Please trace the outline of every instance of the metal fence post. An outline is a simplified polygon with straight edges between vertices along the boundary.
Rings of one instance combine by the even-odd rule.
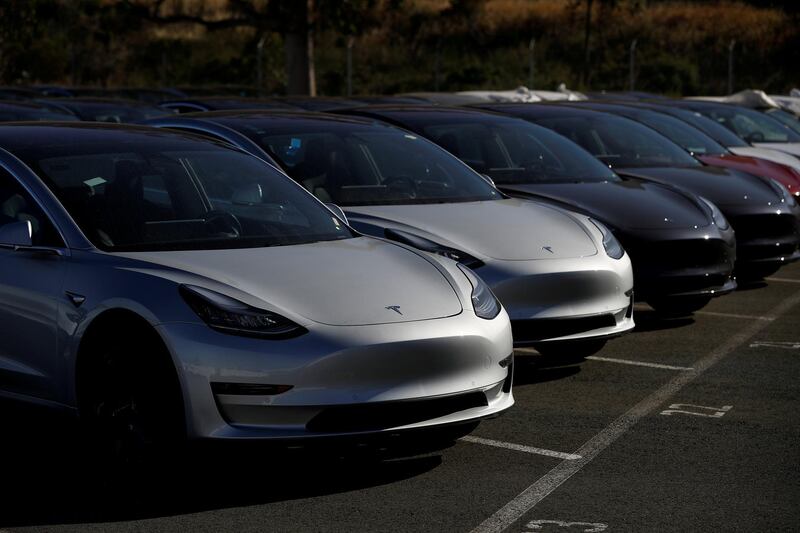
[[[629,51],[629,90],[634,92],[635,88],[635,69],[636,51],[637,43],[638,39],[634,39],[631,43]]]
[[[531,37],[529,44],[529,73],[528,88],[532,90],[534,87],[535,59],[535,55],[534,55],[536,39]]]
[[[354,45],[354,36],[349,36],[347,41],[346,56],[346,95],[351,98],[352,94],[352,77],[353,71],[352,52]]]
[[[734,78],[734,51],[736,40],[732,39],[729,44],[728,49],[728,94],[733,94]]]

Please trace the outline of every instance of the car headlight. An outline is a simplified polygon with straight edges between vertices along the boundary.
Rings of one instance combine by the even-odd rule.
[[[700,198],[705,204],[709,208],[713,223],[721,230],[726,230],[730,227],[728,222],[726,218],[718,208],[715,204],[705,198],[701,197]]]
[[[602,234],[602,243],[606,253],[610,257],[614,259],[621,259],[625,252],[621,244],[613,234],[605,225],[593,219],[589,219]]]
[[[235,335],[256,337],[268,339],[284,339],[298,336],[308,332],[305,328],[278,314],[253,307],[237,300],[208,289],[190,285],[180,285],[180,294],[196,314],[211,328],[223,333]]]
[[[478,277],[469,267],[459,263],[458,266],[468,279],[473,288],[471,296],[472,303],[475,314],[480,318],[489,320],[495,318],[499,313],[501,308],[500,304],[490,289],[483,280]]]
[[[781,197],[783,202],[789,207],[794,207],[797,203],[794,197],[785,185],[773,179],[768,179],[770,184]]]
[[[403,231],[388,228],[384,230],[385,237],[391,240],[402,243],[427,252],[443,256],[463,264],[471,268],[477,268],[483,265],[482,261],[462,251],[447,247],[425,238]]]

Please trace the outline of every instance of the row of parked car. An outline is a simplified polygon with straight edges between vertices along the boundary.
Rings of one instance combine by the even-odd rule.
[[[584,357],[598,352],[608,340],[634,329],[634,302],[643,301],[665,316],[688,315],[746,282],[761,279],[800,257],[800,132],[763,112],[724,103],[689,100],[570,101],[555,104],[478,102],[468,106],[434,105],[420,96],[265,100],[226,97],[173,100],[157,105],[107,98],[35,98],[0,101],[0,137],[0,394],[77,411],[108,448],[134,455],[184,438],[305,440],[322,437],[452,440],[513,405],[513,347],[534,346],[544,357]]]

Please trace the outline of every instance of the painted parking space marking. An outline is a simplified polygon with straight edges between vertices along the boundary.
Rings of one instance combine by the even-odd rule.
[[[795,350],[800,349],[800,341],[790,341],[786,342],[782,341],[755,341],[748,346],[751,348],[773,348]]]
[[[706,311],[696,311],[695,314],[700,315],[720,317],[727,318],[734,318],[752,320],[772,321],[774,318],[765,316],[749,315],[737,314],[733,313],[729,313]]]
[[[569,461],[581,459],[581,456],[573,454],[544,449],[540,448],[499,441],[472,436],[466,436],[459,439],[463,441],[512,450],[527,453],[551,457]]]
[[[716,407],[704,406],[693,404],[688,404],[676,403],[670,405],[668,409],[664,410],[659,414],[666,416],[670,416],[674,414],[681,414],[691,416],[714,418],[721,418],[734,407],[731,405],[725,405],[721,407]]]
[[[633,428],[639,421],[661,406],[714,365],[743,345],[769,325],[769,321],[754,321],[741,329],[725,342],[697,361],[693,370],[679,373],[666,384],[641,401],[577,449],[575,453],[583,458],[572,461],[563,461],[533,483],[512,500],[475,528],[472,533],[502,532],[515,523],[544,499],[578,472],[618,439]],[[778,318],[800,302],[799,291],[773,308],[766,316]]]
[[[596,522],[583,522],[573,521],[551,520],[532,520],[525,525],[526,529],[530,531],[542,531],[544,525],[552,525],[557,526],[560,528],[569,528],[572,532],[595,533],[599,533],[604,531],[608,528],[607,524]]]
[[[685,367],[639,361],[623,359],[611,358],[596,356],[587,356],[586,360],[598,361],[622,364],[663,369],[681,371],[689,371],[694,369],[691,367]]]
[[[788,283],[800,283],[800,279],[781,278],[769,277],[764,279],[767,281],[779,282]]]

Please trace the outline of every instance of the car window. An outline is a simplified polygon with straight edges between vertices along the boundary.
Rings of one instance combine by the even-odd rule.
[[[695,127],[726,147],[745,147],[750,145],[730,130],[711,119],[697,112],[686,109],[674,108],[659,108],[658,111],[675,117]]]
[[[0,226],[24,221],[31,222],[33,246],[59,247],[64,247],[63,241],[52,223],[37,203],[13,176],[4,170],[0,168]]]
[[[688,151],[700,155],[719,155],[728,152],[725,148],[713,139],[695,128],[675,118],[655,112],[644,112],[635,114],[632,118],[652,128]]]
[[[619,179],[615,173],[577,145],[549,130],[524,121],[500,119],[448,122],[444,119],[438,119],[436,124],[423,125],[424,119],[417,119],[414,123],[415,129],[420,130],[429,138],[471,166],[477,171],[489,175],[497,184],[590,181],[603,181]]]
[[[776,120],[761,112],[737,107],[714,106],[716,107],[705,107],[698,109],[701,113],[723,125],[745,140],[751,143],[766,142],[784,143],[789,142],[800,142],[800,134],[796,133]]]
[[[345,206],[461,202],[501,199],[502,195],[481,177],[458,160],[427,140],[399,129],[383,125],[311,120],[292,120],[285,124],[267,124],[262,126],[252,123],[237,125],[245,134],[281,163],[288,174],[321,200]]]
[[[650,128],[630,120],[606,114],[597,116],[571,116],[537,119],[536,122],[551,129],[577,143],[603,162],[613,167],[625,168],[671,166],[702,166],[699,162],[670,140]]]
[[[203,142],[187,143],[172,147],[161,138],[145,143],[125,142],[126,151],[112,151],[76,143],[63,153],[50,153],[46,147],[21,153],[23,160],[38,171],[90,240],[100,249],[111,251],[165,250],[191,250],[229,248],[243,248],[299,244],[352,237],[350,230],[324,207],[289,179],[254,157]],[[197,148],[186,148],[189,143]]]

